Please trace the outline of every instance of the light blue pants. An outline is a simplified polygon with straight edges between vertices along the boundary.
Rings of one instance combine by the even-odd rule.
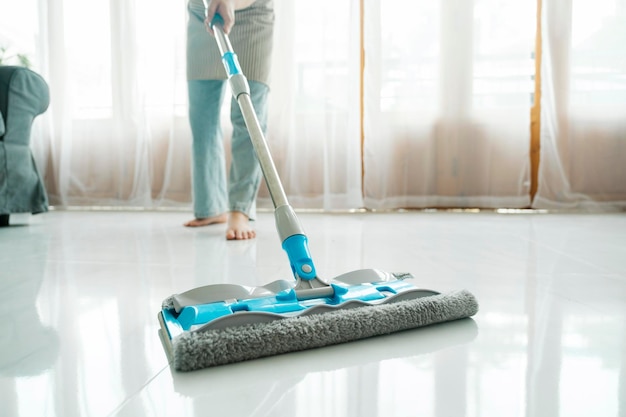
[[[231,141],[231,151],[232,157],[227,183],[225,156],[222,131],[220,123],[220,111],[226,88],[226,80],[188,80],[189,117],[192,134],[192,177],[194,214],[196,218],[212,217],[230,211],[238,211],[244,213],[252,220],[256,217],[256,198],[262,176],[261,170],[241,112],[237,101],[231,98],[231,122],[233,126],[233,133]],[[267,106],[268,86],[259,82],[249,81],[251,92],[250,96],[262,129],[265,133],[267,122]]]

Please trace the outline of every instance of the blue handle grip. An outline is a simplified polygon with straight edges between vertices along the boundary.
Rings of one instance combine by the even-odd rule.
[[[216,12],[210,24],[211,28],[217,24],[223,27],[224,23],[224,21],[222,17],[217,13]]]

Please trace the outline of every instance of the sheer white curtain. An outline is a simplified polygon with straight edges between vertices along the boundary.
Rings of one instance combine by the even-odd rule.
[[[533,206],[543,208],[570,208],[600,210],[626,208],[626,0],[543,0],[543,43],[542,76],[541,155],[538,192]]]
[[[275,161],[291,203],[298,208],[349,209],[362,207],[360,139],[360,47],[359,28],[360,12],[358,0],[324,0],[314,1],[274,0],[276,13],[275,39],[269,108],[268,138]],[[260,206],[269,206],[266,190],[262,188],[260,194]]]
[[[49,111],[38,119],[34,147],[53,206],[80,206],[189,207],[191,200],[190,159],[191,139],[188,125],[184,54],[185,50],[186,0],[166,1],[128,0],[91,1],[79,0],[22,0],[16,5],[12,0],[0,0],[2,8],[0,40],[7,39],[32,57],[35,70],[42,73],[50,85],[52,101]],[[292,204],[299,207],[340,209],[362,207],[360,165],[359,98],[359,2],[350,0],[307,2],[276,0],[276,35],[268,139]],[[226,148],[231,134],[228,99],[224,105],[223,117]],[[267,191],[262,188],[259,206],[271,206]]]
[[[291,203],[298,208],[342,209],[364,207],[379,209],[406,207],[526,207],[530,205],[530,109],[533,102],[536,1],[462,0],[322,0],[315,2],[275,0],[276,18],[268,141]],[[52,92],[49,112],[37,119],[32,147],[54,206],[191,207],[190,155],[191,141],[187,118],[185,59],[186,0],[107,0],[0,0],[0,44],[30,55],[34,68],[47,78]],[[542,137],[539,189],[533,207],[624,207],[626,203],[626,97],[624,57],[626,22],[624,0],[543,0]],[[364,93],[360,95],[360,4],[364,6]],[[361,160],[361,99],[364,106],[364,156]],[[261,188],[259,207],[271,207],[266,188]],[[223,113],[227,147],[230,133],[226,102]]]
[[[42,14],[41,53],[45,58],[42,70],[49,82],[51,91],[51,106],[47,115],[49,123],[49,161],[44,172],[52,204],[64,206],[125,206],[152,207],[165,204],[185,203],[189,201],[189,138],[186,120],[186,103],[184,73],[185,4],[181,1],[114,0],[101,2],[77,0],[50,0],[36,3],[46,11]]]
[[[533,88],[535,23],[536,6],[534,1],[462,0],[417,0],[409,2],[400,0],[365,0],[365,205],[374,208],[421,207],[524,207],[530,205],[529,128]]]

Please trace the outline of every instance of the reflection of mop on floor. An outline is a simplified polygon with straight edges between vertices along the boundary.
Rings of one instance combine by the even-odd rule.
[[[367,340],[325,348],[323,354],[315,350],[308,350],[269,358],[249,364],[234,364],[227,367],[216,367],[203,371],[191,373],[173,372],[171,376],[174,384],[174,390],[182,396],[193,399],[198,411],[209,410],[217,414],[228,413],[232,415],[244,415],[252,417],[268,417],[278,415],[296,415],[295,410],[284,410],[286,397],[298,395],[297,389],[301,388],[306,378],[323,375],[331,375],[335,372],[358,372],[363,369],[377,368],[381,362],[392,360],[415,358],[466,344],[474,340],[478,332],[474,320],[470,319],[444,323],[440,325],[383,336]],[[363,398],[363,395],[379,395],[375,393],[359,392],[353,398]],[[315,390],[307,385],[308,395],[312,395]],[[362,385],[348,388],[354,390],[363,389]],[[280,413],[275,409],[278,404],[282,407]],[[246,378],[241,378],[244,365]],[[418,331],[421,337],[416,337]]]

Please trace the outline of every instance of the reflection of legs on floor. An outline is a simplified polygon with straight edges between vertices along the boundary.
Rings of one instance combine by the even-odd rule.
[[[257,243],[256,239],[233,241],[228,241],[222,238],[219,231],[208,233],[194,232],[192,238],[193,245],[189,252],[193,254],[193,258],[194,281],[188,284],[186,289],[212,284],[234,284],[252,287],[264,285],[275,278],[259,273],[257,259]]]

